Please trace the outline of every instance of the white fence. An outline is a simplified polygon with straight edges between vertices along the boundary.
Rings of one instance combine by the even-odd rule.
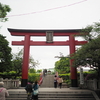
[[[14,80],[16,79],[12,80],[14,79],[2,79],[2,80],[4,83],[4,87],[8,89],[9,88],[19,88],[19,79]]]

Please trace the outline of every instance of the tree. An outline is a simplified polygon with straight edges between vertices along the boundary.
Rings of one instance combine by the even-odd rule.
[[[21,49],[18,53],[14,54],[13,55],[12,63],[13,69],[11,70],[16,71],[16,76],[22,75],[21,74],[22,70],[23,56],[23,49]],[[31,69],[35,70],[33,69],[39,64],[38,61],[36,63],[34,60],[32,57],[32,55],[29,59],[29,69],[33,70]]]
[[[40,69],[36,71],[38,72],[36,73],[41,73],[43,71]]]
[[[85,28],[81,30],[80,34],[83,38],[84,39],[89,42],[90,41],[93,39],[98,38],[96,37],[100,37],[100,22],[96,22],[92,25],[89,25],[85,27]]]
[[[10,9],[9,5],[5,5],[0,3],[0,21],[3,22],[7,21],[8,19],[7,17],[6,19],[7,12],[10,12],[11,11],[11,7]]]
[[[36,73],[36,70],[34,68],[30,68],[29,71],[29,73]]]
[[[2,72],[7,71],[7,72],[11,70],[12,69],[11,66],[11,58],[12,60],[11,47],[10,49],[9,44],[7,40],[5,38],[7,37],[4,37],[4,36],[0,34],[0,71]]]
[[[70,69],[69,58],[63,57],[61,57],[59,61],[55,62],[55,70],[59,72],[60,73],[69,73],[70,71]]]
[[[100,76],[100,23],[98,22],[99,23],[95,23],[92,25],[88,26],[84,29],[83,29],[81,34],[83,35],[84,39],[88,41],[88,43],[84,45],[76,51],[73,57],[71,58],[74,59],[74,61],[73,66],[76,67],[81,66],[79,65],[87,66],[87,65],[91,67],[96,67],[96,68],[98,72],[98,76]]]

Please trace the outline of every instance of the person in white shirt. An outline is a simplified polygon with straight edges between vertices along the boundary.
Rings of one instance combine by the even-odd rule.
[[[0,100],[6,100],[6,97],[10,95],[9,94],[6,88],[2,87],[4,86],[4,83],[2,82],[0,82]]]

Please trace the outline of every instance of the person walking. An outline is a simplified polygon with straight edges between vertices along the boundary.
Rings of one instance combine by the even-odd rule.
[[[36,80],[33,86],[33,89],[32,100],[38,100],[38,92],[39,86],[37,81]]]
[[[63,80],[62,77],[59,76],[58,80],[57,81],[60,88],[61,90]]]
[[[57,88],[57,79],[58,79],[56,75],[54,77],[54,88]]]
[[[9,94],[6,88],[2,87],[4,86],[4,83],[2,82],[0,82],[0,100],[6,100],[6,97],[10,95]]]
[[[25,89],[27,93],[27,100],[30,100],[32,98],[32,94],[33,90],[32,89],[32,85],[33,83],[32,82],[28,82],[28,83],[25,88]]]

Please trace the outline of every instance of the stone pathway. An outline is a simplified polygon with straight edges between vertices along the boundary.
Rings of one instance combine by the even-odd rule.
[[[49,88],[54,87],[54,75],[48,75],[44,77],[43,82],[40,87],[43,87],[41,88],[46,87],[44,88],[48,87]]]

